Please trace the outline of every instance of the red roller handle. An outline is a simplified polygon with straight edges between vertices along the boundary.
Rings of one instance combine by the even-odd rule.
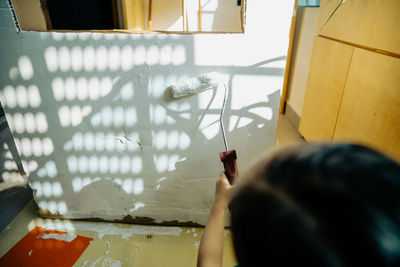
[[[223,163],[225,171],[225,174],[231,186],[234,182],[235,177],[239,174],[236,160],[237,158],[236,151],[234,150],[227,150],[229,151],[220,152],[219,154],[220,158]]]

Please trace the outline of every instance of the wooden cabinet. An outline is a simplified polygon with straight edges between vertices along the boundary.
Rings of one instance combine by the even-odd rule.
[[[400,27],[400,0],[349,0],[345,1],[337,0],[323,0],[321,3],[319,21],[319,35],[359,46],[370,48],[389,53],[400,54],[400,34],[398,34]]]
[[[337,116],[340,106],[349,66],[353,50],[353,47],[323,38],[317,37],[314,42],[313,53],[311,59],[309,75],[304,99],[302,115],[300,121],[299,131],[306,139],[315,141],[322,140],[331,140],[334,134]]]
[[[333,138],[335,140],[347,140],[365,143],[374,147],[379,148],[396,157],[400,160],[400,59],[384,55],[361,49],[355,48],[352,58],[351,64],[348,75],[338,116]]]
[[[320,27],[318,35],[315,39],[313,49],[299,130],[307,141],[349,141],[364,144],[382,151],[400,161],[400,38],[397,32],[400,27],[400,1],[396,0],[381,1],[375,0],[365,1],[353,0],[351,1],[322,1],[319,22]]]

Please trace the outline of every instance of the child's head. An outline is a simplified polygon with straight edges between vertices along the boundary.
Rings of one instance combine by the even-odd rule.
[[[400,266],[400,166],[392,160],[374,151],[362,146],[346,144],[311,144],[283,150],[259,161],[255,168],[242,177],[245,181],[238,186],[230,205],[234,246],[240,266],[322,266],[326,267],[347,266]]]

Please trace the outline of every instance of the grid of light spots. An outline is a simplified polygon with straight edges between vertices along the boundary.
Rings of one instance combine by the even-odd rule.
[[[112,181],[112,185],[118,185],[125,195],[139,199],[147,190],[162,191],[169,182],[170,174],[177,171],[177,164],[186,161],[188,152],[194,147],[193,136],[197,135],[197,140],[201,145],[210,142],[222,146],[222,139],[216,137],[221,132],[218,124],[223,90],[205,92],[198,96],[183,100],[165,101],[165,88],[195,75],[185,71],[187,67],[194,65],[193,44],[189,41],[181,42],[179,35],[146,35],[46,33],[40,35],[50,43],[42,51],[46,84],[39,83],[35,78],[38,73],[34,68],[38,63],[26,56],[9,69],[10,82],[3,88],[1,99],[5,102],[10,123],[16,136],[16,141],[25,162],[34,177],[32,186],[42,208],[62,215],[68,212],[68,203],[63,201],[65,192],[78,194],[102,181]],[[270,120],[272,116],[271,108],[265,106],[265,98],[255,101],[246,96],[236,94],[227,101],[232,115],[227,119],[229,132],[249,126],[257,119]],[[235,75],[221,74],[227,83],[243,83],[254,91],[266,90],[259,85],[265,82],[256,78],[262,75],[240,75],[241,68],[229,67],[229,71],[237,71]],[[146,203],[136,202],[133,211],[143,208]],[[199,72],[208,71],[214,66],[203,67]],[[232,86],[232,91],[238,92],[239,88]],[[244,109],[248,109],[248,116],[243,115]],[[77,45],[76,39],[80,40],[81,45]],[[105,38],[107,42],[97,42]]]
[[[101,45],[97,47],[91,46],[75,46],[71,48],[64,46],[59,47],[53,46],[47,47],[44,53],[45,60],[48,71],[52,73],[59,71],[64,73],[69,71],[78,72],[84,71],[89,72],[97,71],[100,72],[108,71],[112,72],[123,71],[129,71],[136,66],[147,65],[151,66],[159,64],[162,65],[173,65],[178,66],[186,63],[186,48],[182,45],[171,45],[167,44],[162,46],[154,45],[147,47],[140,45],[134,47],[130,45],[126,45],[122,47],[115,45],[108,47]]]
[[[41,85],[33,83],[35,62],[27,56],[22,56],[17,62],[17,66],[9,69],[10,84],[3,88],[1,98],[6,106],[10,125],[16,136],[15,140],[22,157],[31,161],[25,162],[34,178],[31,184],[42,210],[47,210],[54,214],[66,214],[68,210],[63,198],[65,184],[59,183],[60,162],[54,158],[55,144],[49,132],[67,130],[88,123],[93,131],[73,132],[62,148],[68,155],[65,159],[66,170],[76,176],[71,181],[73,190],[77,193],[92,183],[102,180],[112,180],[114,184],[120,185],[125,193],[138,195],[144,192],[144,181],[140,174],[143,170],[143,160],[141,156],[140,134],[134,129],[140,119],[135,105],[123,105],[111,103],[100,108],[93,108],[93,103],[109,98],[118,90],[117,100],[126,102],[135,100],[135,85],[131,82],[120,83],[119,71],[127,72],[136,67],[148,69],[155,65],[165,66],[170,65],[179,66],[186,62],[186,51],[184,46],[179,44],[174,45],[157,43],[147,47],[143,45],[134,46],[129,44],[123,46],[115,45],[106,46],[102,45],[73,46],[56,44],[62,39],[72,41],[78,38],[99,40],[105,36],[95,34],[88,38],[86,34],[79,35],[71,34],[52,34],[55,44],[44,48],[43,55],[50,80],[49,84],[51,99],[51,107],[56,107],[57,124],[54,124],[54,116],[49,120],[47,111],[49,98]],[[147,112],[151,113],[148,120],[161,126],[167,118],[158,105],[149,107]],[[141,81],[146,88],[154,97],[161,94],[155,91],[155,86],[151,86],[151,82]],[[181,140],[185,141],[185,148],[190,142],[190,138],[181,133]],[[174,74],[165,82],[174,82],[180,78]],[[4,164],[9,168],[14,167],[10,159]],[[139,209],[145,205],[139,202],[132,210]],[[163,155],[154,160],[155,165],[166,156]],[[125,38],[107,35],[108,40]],[[177,135],[174,131],[169,139]],[[170,126],[174,121],[169,118]],[[170,39],[179,39],[177,35]],[[166,86],[158,82],[157,86]],[[151,39],[154,35],[145,37]],[[159,137],[158,146],[161,142]]]

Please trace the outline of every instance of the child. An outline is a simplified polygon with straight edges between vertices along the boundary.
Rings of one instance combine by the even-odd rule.
[[[310,144],[284,149],[260,159],[253,169],[240,177],[238,186],[230,186],[223,172],[216,184],[216,197],[200,245],[198,259],[198,266],[222,266],[222,260],[224,217],[228,204],[230,209],[234,248],[240,267],[253,266],[322,266],[326,267],[347,266],[400,266],[400,165],[379,153],[363,146],[348,144]]]

